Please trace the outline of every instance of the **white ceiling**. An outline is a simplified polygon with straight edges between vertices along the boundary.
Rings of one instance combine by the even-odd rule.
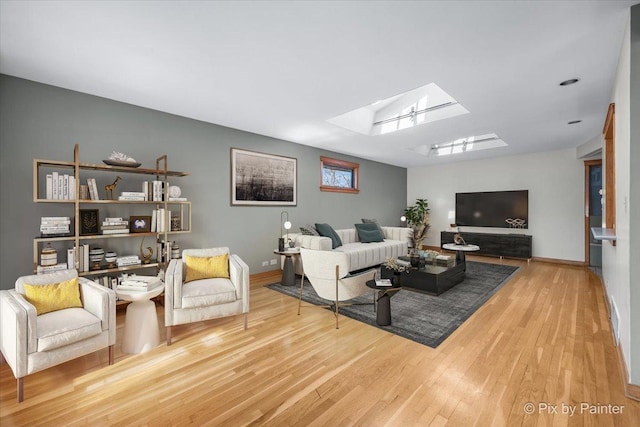
[[[269,1],[222,2],[2,1],[0,8],[0,72],[11,75],[221,125],[404,167],[576,147],[600,134],[610,98],[624,30],[633,1],[450,1],[446,2],[356,1],[279,2]],[[386,135],[366,136],[327,123],[326,119],[434,81],[471,113]],[[510,147],[440,158],[422,157],[408,148],[496,132]],[[574,77],[581,81],[575,85],[560,88],[559,82]],[[569,126],[566,122],[578,119],[583,123]]]

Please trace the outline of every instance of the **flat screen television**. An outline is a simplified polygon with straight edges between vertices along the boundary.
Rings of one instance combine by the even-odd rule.
[[[517,191],[503,191],[460,193],[456,193],[456,226],[462,226],[514,228],[528,229],[528,190],[519,190]]]

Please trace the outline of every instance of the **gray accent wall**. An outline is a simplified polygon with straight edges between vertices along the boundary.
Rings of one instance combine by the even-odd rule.
[[[348,228],[363,218],[376,218],[384,225],[400,225],[399,219],[406,205],[407,169],[370,161],[152,110],[0,74],[0,267],[1,289],[12,288],[17,277],[32,273],[33,239],[39,232],[39,223],[42,216],[73,215],[72,205],[33,203],[32,178],[33,159],[72,161],[74,144],[79,143],[81,162],[100,163],[114,150],[126,153],[149,168],[154,168],[157,157],[167,153],[169,169],[189,172],[190,176],[170,181],[181,187],[183,196],[192,201],[192,233],[174,237],[182,249],[221,246],[227,246],[246,261],[252,274],[276,269],[276,266],[263,267],[261,262],[277,258],[272,253],[280,233],[280,212],[287,211],[294,230],[307,223],[326,222],[337,228]],[[297,207],[230,206],[230,151],[232,147],[297,158]],[[320,155],[360,163],[360,193],[356,195],[319,191]],[[120,254],[138,254],[141,238],[98,240],[91,245],[115,250]],[[103,208],[102,216],[150,215],[150,208],[111,205]],[[115,191],[140,191],[140,182],[151,177],[125,175]],[[103,176],[84,172],[81,178],[96,177],[100,189],[114,180],[114,175]],[[62,247],[59,251],[59,262],[67,258],[61,253]],[[143,246],[153,245],[147,236]]]

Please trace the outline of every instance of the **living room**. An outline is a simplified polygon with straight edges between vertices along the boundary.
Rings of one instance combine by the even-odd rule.
[[[640,155],[633,143],[640,133],[633,119],[638,97],[630,96],[639,78],[632,72],[640,57],[637,52],[638,6],[623,1],[609,17],[612,22],[626,10],[624,25],[614,26],[623,41],[609,66],[617,71],[604,82],[579,81],[576,85],[611,85],[608,98],[592,116],[579,117],[597,131],[586,138],[571,136],[570,125],[540,144],[540,151],[494,156],[490,153],[426,164],[384,163],[376,137],[371,137],[371,155],[362,156],[336,138],[334,145],[293,143],[304,129],[287,129],[290,138],[269,136],[235,125],[231,114],[222,121],[212,121],[188,105],[206,104],[205,95],[194,88],[176,98],[171,87],[153,94],[145,105],[135,101],[134,93],[148,90],[140,81],[108,96],[94,89],[92,80],[84,80],[70,69],[59,80],[38,78],[43,68],[58,68],[57,59],[40,57],[31,74],[12,68],[20,55],[4,47],[10,33],[3,33],[0,85],[0,217],[0,289],[12,289],[17,278],[33,272],[33,241],[42,216],[67,215],[64,206],[33,202],[33,159],[73,161],[75,143],[82,162],[100,163],[114,151],[123,152],[152,169],[158,156],[167,155],[169,169],[190,173],[174,181],[192,204],[191,233],[174,237],[181,249],[227,246],[248,264],[253,279],[249,328],[243,332],[240,320],[209,321],[179,331],[184,341],[133,357],[117,352],[115,365],[107,366],[105,355],[88,356],[26,378],[26,407],[15,403],[14,378],[6,364],[2,365],[1,419],[15,425],[46,422],[36,404],[74,406],[76,399],[93,399],[100,382],[138,376],[140,385],[126,382],[127,389],[107,388],[110,398],[134,411],[126,396],[155,410],[161,407],[147,402],[145,376],[156,378],[171,372],[174,385],[161,384],[176,393],[177,384],[189,389],[188,376],[198,377],[198,392],[207,394],[205,375],[210,370],[221,384],[222,370],[242,372],[234,381],[244,385],[254,375],[270,369],[278,374],[251,389],[256,396],[278,390],[270,404],[265,396],[258,408],[250,406],[249,387],[224,400],[220,389],[206,399],[213,409],[193,405],[190,422],[310,424],[314,413],[322,423],[417,424],[488,420],[500,425],[510,420],[528,421],[524,412],[508,417],[520,402],[500,403],[504,419],[488,418],[491,409],[464,398],[430,405],[419,397],[427,388],[441,387],[443,395],[465,393],[483,395],[482,405],[492,398],[518,393],[537,404],[545,399],[552,404],[583,402],[626,405],[625,420],[632,420],[639,408],[623,394],[636,391],[640,380],[640,316],[634,308],[640,303],[640,287],[635,280],[640,266],[630,262],[637,253],[638,215],[631,202],[638,199],[637,173],[630,166]],[[295,231],[306,224],[327,223],[336,229],[351,228],[363,218],[375,218],[384,226],[405,226],[400,218],[405,208],[419,198],[429,199],[431,230],[424,244],[439,249],[441,232],[449,227],[458,191],[529,190],[529,229],[519,231],[533,236],[533,261],[503,260],[522,269],[515,289],[513,282],[497,300],[505,304],[501,310],[495,301],[466,324],[452,342],[436,350],[381,335],[381,331],[346,320],[338,331],[332,329],[332,317],[321,310],[305,310],[299,318],[295,314],[296,301],[261,287],[281,271],[271,263],[281,230],[281,213],[286,211]],[[602,329],[579,348],[597,362],[582,394],[561,395],[562,385],[552,386],[553,396],[543,396],[536,370],[521,368],[524,386],[511,384],[507,378],[464,369],[463,343],[481,330],[480,322],[496,321],[505,332],[493,331],[485,337],[497,346],[501,336],[515,333],[504,317],[521,318],[537,334],[546,335],[539,310],[551,310],[552,301],[536,307],[533,302],[547,293],[560,297],[548,285],[560,279],[564,290],[591,294],[589,306]],[[598,139],[611,101],[616,103],[616,176],[617,246],[603,243],[603,286],[584,269],[584,164],[577,149]],[[294,206],[240,206],[231,204],[231,152],[233,148],[296,159],[297,200]],[[284,80],[300,78],[303,70],[283,69],[274,62],[236,70],[255,93],[256,100],[228,98],[214,108],[238,113],[254,102],[258,109],[246,108],[258,124],[265,121],[258,112],[277,96],[302,110],[324,90],[337,94],[349,86],[311,88],[305,93],[273,93],[271,88],[254,86],[260,67],[276,67]],[[319,181],[322,156],[358,164],[359,194],[321,191]],[[447,382],[441,377],[431,377],[419,385],[392,368],[386,376],[383,367],[396,364],[405,351],[409,356],[403,363],[413,369],[426,369],[425,360],[457,379],[477,375],[474,382]],[[91,404],[72,419],[103,423],[138,424],[152,418],[103,415]],[[322,367],[356,378],[364,373],[349,370],[356,362],[377,372],[349,390],[349,382],[322,382]],[[114,65],[109,72],[128,74],[142,63],[145,42],[139,41],[137,62],[117,62],[117,53],[102,52]],[[619,349],[613,345],[604,294],[616,303],[619,314]],[[468,360],[468,365],[505,363],[508,357],[489,345],[478,359]],[[617,398],[600,397],[602,376],[620,369],[619,354],[623,355],[627,378],[611,380],[605,391]],[[403,386],[412,391],[425,410],[403,413]],[[195,76],[174,74],[174,64],[158,66],[159,79],[174,78],[176,87]],[[179,403],[159,393],[158,399],[170,401],[165,418],[181,425]],[[351,413],[348,405],[367,396],[367,384],[374,390],[375,400]],[[8,2],[3,2],[3,28],[36,25],[28,19],[9,25]],[[139,182],[123,176],[116,191],[139,191]],[[199,355],[182,367],[172,363],[172,357],[192,352]],[[508,346],[512,357],[530,356],[531,347]],[[418,77],[396,86],[407,90],[430,82]],[[63,14],[66,8],[32,10],[40,19],[48,13]],[[353,98],[351,107],[377,100],[377,92],[368,99]],[[162,108],[165,97],[175,98],[176,110]],[[561,87],[549,76],[549,92],[572,89]],[[63,377],[61,390],[49,390],[57,375]],[[555,135],[571,142],[561,148],[551,140]],[[357,4],[338,4],[348,17]],[[79,16],[91,16],[87,5],[75,9]],[[111,182],[113,177],[98,176],[99,188]],[[113,250],[130,250],[124,242],[116,241]],[[242,358],[253,365],[251,373],[242,370]],[[447,361],[447,350],[456,355],[459,365]],[[571,365],[577,372],[583,363],[582,354]],[[592,355],[587,348],[595,339],[598,350]],[[532,113],[526,106],[513,106],[522,114]],[[451,126],[446,119],[436,123],[439,129]],[[549,317],[573,323],[554,312]],[[154,75],[143,76],[153,88]],[[234,414],[231,419],[220,418],[227,410]],[[302,380],[310,374],[315,379],[310,384]],[[324,13],[332,16],[337,10],[329,7]],[[530,283],[542,284],[540,289],[530,289]],[[537,421],[549,420],[536,411]],[[359,84],[373,86],[366,77]],[[487,230],[463,227],[466,232]],[[310,345],[315,339],[324,349]],[[514,132],[503,122],[505,132]],[[192,400],[181,393],[181,401]],[[149,35],[143,29],[140,40]]]

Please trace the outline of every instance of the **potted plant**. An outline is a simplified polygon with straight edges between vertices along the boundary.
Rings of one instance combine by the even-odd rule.
[[[429,220],[429,214],[428,201],[425,199],[417,199],[415,204],[406,208],[403,215],[406,217],[407,225],[413,229],[412,242],[412,254],[420,250],[422,242],[427,236],[427,233],[430,227]]]

